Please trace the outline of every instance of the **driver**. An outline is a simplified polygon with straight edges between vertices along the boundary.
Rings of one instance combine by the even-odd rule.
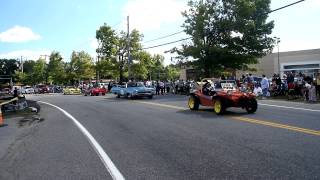
[[[205,83],[202,88],[202,91],[204,95],[209,95],[210,94],[211,84],[206,80],[204,80]]]

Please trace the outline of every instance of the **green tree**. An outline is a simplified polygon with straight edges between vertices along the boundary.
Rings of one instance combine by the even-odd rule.
[[[32,69],[32,73],[28,76],[28,78],[31,84],[35,84],[44,83],[46,81],[47,77],[47,65],[45,60],[43,59],[38,59],[35,63],[35,64]]]
[[[164,57],[162,55],[156,54],[152,56],[153,65],[150,70],[151,70],[152,74],[152,79],[165,80],[166,78],[166,76],[164,64]]]
[[[168,80],[174,80],[179,79],[180,73],[180,69],[174,66],[175,65],[170,65],[166,67],[165,68],[165,72],[167,81]]]
[[[0,59],[0,75],[14,75],[17,70],[19,69],[20,65],[20,64],[17,60],[13,59]]]
[[[22,84],[28,84],[28,79],[29,81],[27,74],[23,72],[19,71],[17,71],[15,72],[16,82],[18,82]]]
[[[99,28],[96,32],[96,38],[99,44],[99,47],[95,50],[98,54],[99,58],[99,62],[97,62],[96,67],[95,65],[97,71],[100,72],[102,77],[108,77],[114,78],[117,74],[115,69],[119,69],[118,64],[116,58],[118,53],[118,38],[116,32],[109,26],[105,23],[104,25]]]
[[[62,84],[65,82],[66,76],[65,69],[65,65],[63,61],[63,59],[59,52],[57,52],[53,51],[50,56],[48,67],[48,71],[47,71],[49,76],[48,76],[52,83],[57,84]]]
[[[118,76],[121,82],[124,80],[126,73],[128,69],[128,53],[127,49],[128,45],[128,37],[127,33],[123,31],[118,35],[115,32],[111,27],[105,24],[99,28],[96,32],[96,39],[98,40],[99,46],[96,51],[100,58],[100,62],[96,64],[97,71],[102,72],[102,76],[114,78]],[[132,59],[135,59],[135,55],[142,48],[141,41],[143,36],[137,30],[133,30],[130,34],[130,51],[132,55]],[[136,65],[133,65],[133,70],[137,70]]]
[[[172,49],[182,57],[185,58],[191,57],[193,60],[193,64],[204,76],[209,77],[214,75],[218,75],[226,69],[241,69],[247,65],[257,63],[257,58],[264,56],[272,50],[273,46],[273,39],[269,36],[272,32],[274,26],[273,22],[266,22],[270,8],[270,0],[200,0],[198,1],[189,1],[189,10],[184,12],[183,15],[186,19],[183,25],[185,32],[192,37],[192,43],[184,44],[182,49]]]
[[[94,75],[94,67],[93,58],[87,53],[83,51],[77,52],[73,51],[71,56],[71,60],[70,63],[66,64],[66,69],[68,69],[69,70],[68,75],[69,80],[73,82],[79,81],[85,79],[91,79]]]
[[[36,62],[33,60],[26,60],[28,61],[24,61],[23,64],[23,72],[27,74],[33,73],[32,72],[32,70]]]

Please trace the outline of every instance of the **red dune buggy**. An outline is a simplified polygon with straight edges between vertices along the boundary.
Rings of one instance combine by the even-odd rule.
[[[252,113],[256,112],[257,108],[257,101],[253,93],[247,93],[239,91],[234,80],[221,80],[210,78],[212,79],[203,79],[203,80],[195,86],[191,93],[188,101],[188,105],[191,110],[198,110],[200,105],[205,106],[212,107],[215,113],[219,115],[225,113],[226,109],[230,107],[239,107],[245,109],[248,113]]]

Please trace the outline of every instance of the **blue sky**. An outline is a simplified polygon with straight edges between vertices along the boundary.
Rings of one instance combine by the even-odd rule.
[[[37,59],[40,55],[49,54],[54,50],[61,52],[66,61],[69,61],[72,50],[84,50],[94,56],[96,44],[95,39],[95,31],[105,22],[113,27],[118,32],[121,30],[126,30],[125,24],[126,16],[130,14],[130,20],[131,28],[136,28],[144,34],[145,41],[182,30],[181,26],[183,19],[180,12],[186,8],[187,0],[94,0],[90,1],[86,0],[57,0],[53,1],[37,0],[3,0],[0,5],[0,58],[17,58],[21,56],[30,59]],[[306,1],[296,5],[274,13],[270,14],[269,20],[275,20],[275,28],[272,35],[281,38],[280,47],[280,51],[300,50],[305,49],[320,48],[319,41],[320,23],[318,23],[320,15],[320,0],[306,0]],[[172,41],[186,37],[183,33],[169,38],[142,44],[146,47]],[[271,8],[273,9],[296,1],[297,0],[272,0]],[[161,53],[181,43],[179,43],[148,50],[152,53]],[[170,63],[171,54],[165,54],[166,60],[166,64]]]

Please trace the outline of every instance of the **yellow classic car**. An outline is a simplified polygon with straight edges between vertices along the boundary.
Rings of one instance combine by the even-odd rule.
[[[69,87],[65,87],[63,90],[63,94],[65,95],[68,95],[81,94],[81,90],[79,88],[71,86],[67,86]]]

